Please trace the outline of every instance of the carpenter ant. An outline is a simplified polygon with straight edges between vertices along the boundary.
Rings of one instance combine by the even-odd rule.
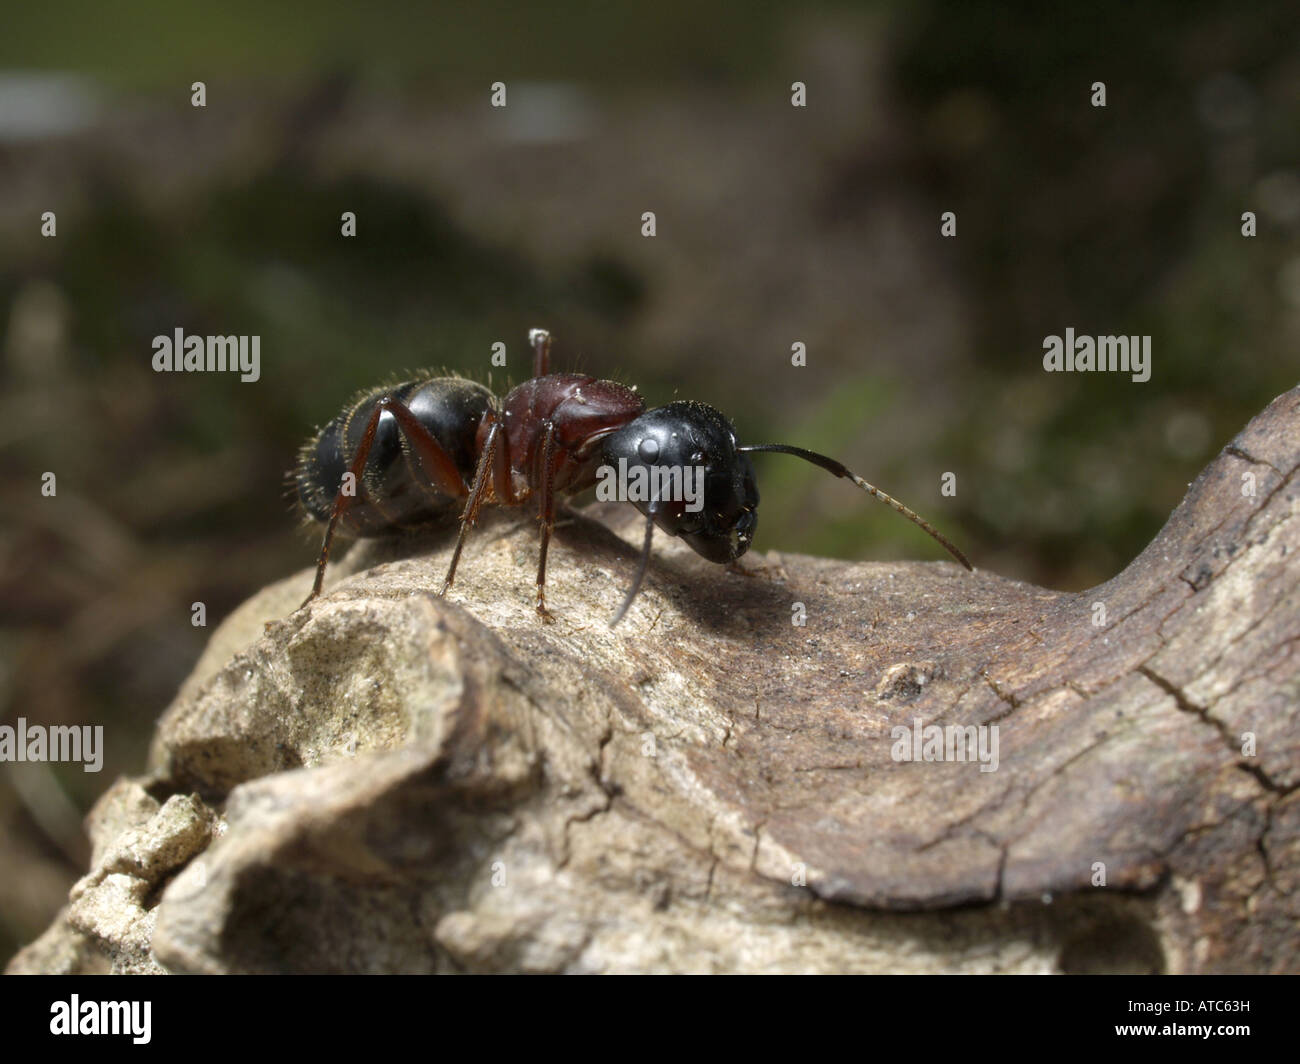
[[[423,379],[369,392],[328,424],[303,449],[294,475],[301,504],[313,519],[327,523],[313,586],[304,606],[320,593],[336,527],[361,538],[421,528],[444,520],[462,499],[459,534],[440,595],[451,588],[464,543],[484,504],[522,506],[536,494],[541,533],[536,608],[543,620],[552,620],[544,598],[547,554],[559,493],[572,494],[595,486],[602,466],[655,475],[668,470],[696,470],[699,482],[695,502],[656,490],[649,498],[629,499],[646,518],[644,542],[635,579],[610,625],[619,624],[637,594],[648,566],[654,527],[685,540],[698,554],[714,563],[732,563],[748,551],[757,525],[758,491],[749,453],[776,452],[797,456],[859,486],[922,528],[967,569],[973,568],[962,552],[914,512],[825,455],[783,444],[739,445],[730,419],[702,402],[680,401],[649,410],[633,388],[583,375],[549,373],[551,336],[536,328],[528,334],[534,357],[533,376],[500,399],[484,385],[456,377]]]

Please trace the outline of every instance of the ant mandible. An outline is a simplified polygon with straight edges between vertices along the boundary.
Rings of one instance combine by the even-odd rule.
[[[852,482],[922,528],[967,569],[974,569],[961,551],[917,514],[831,458],[798,447],[781,444],[738,445],[732,422],[712,406],[683,400],[649,410],[633,388],[583,375],[550,373],[551,335],[535,328],[529,333],[534,375],[500,399],[488,387],[456,376],[421,379],[369,392],[324,427],[303,449],[294,473],[299,498],[308,515],[326,525],[313,587],[303,606],[320,594],[334,534],[339,529],[360,538],[437,525],[462,499],[459,534],[440,595],[451,588],[467,535],[485,504],[520,507],[536,495],[541,530],[536,607],[543,621],[553,619],[545,604],[546,561],[558,496],[593,488],[603,466],[650,474],[695,470],[703,475],[694,502],[658,492],[632,503],[647,519],[637,575],[609,626],[617,625],[635,599],[647,571],[654,528],[681,538],[702,557],[719,564],[733,563],[749,550],[757,523],[758,490],[749,454],[771,452],[794,455]]]

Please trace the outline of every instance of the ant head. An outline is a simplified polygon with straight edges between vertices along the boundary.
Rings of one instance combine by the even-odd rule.
[[[603,461],[616,470],[624,460],[629,477],[647,477],[651,494],[629,494],[629,500],[667,534],[683,538],[699,555],[715,563],[733,562],[749,549],[757,524],[758,493],[751,461],[738,450],[733,425],[720,411],[699,402],[679,401],[646,412],[603,439]]]

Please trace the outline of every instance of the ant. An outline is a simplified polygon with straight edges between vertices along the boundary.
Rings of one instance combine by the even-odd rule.
[[[961,551],[917,514],[831,458],[794,446],[779,444],[738,445],[732,422],[712,406],[683,400],[648,410],[634,388],[584,375],[550,373],[551,335],[544,329],[532,329],[528,337],[533,356],[533,376],[500,399],[485,385],[457,377],[428,378],[372,390],[327,424],[302,450],[294,475],[300,501],[310,517],[326,524],[314,585],[303,607],[320,593],[336,528],[359,538],[417,529],[444,521],[461,499],[460,530],[440,595],[451,588],[464,544],[484,504],[520,506],[536,496],[541,531],[536,606],[543,621],[553,620],[545,602],[546,562],[559,493],[573,494],[595,486],[603,468],[657,475],[673,470],[697,471],[700,484],[694,503],[656,489],[643,499],[628,498],[646,518],[644,542],[636,575],[610,626],[618,625],[638,593],[648,567],[654,528],[681,538],[702,557],[719,564],[733,563],[749,549],[757,524],[758,490],[749,454],[769,451],[793,455],[849,480],[923,529],[969,570],[974,569]]]

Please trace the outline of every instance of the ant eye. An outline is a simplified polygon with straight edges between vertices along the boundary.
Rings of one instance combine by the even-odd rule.
[[[648,437],[640,441],[638,448],[638,452],[642,460],[651,463],[655,462],[659,456],[659,445],[655,439]]]

